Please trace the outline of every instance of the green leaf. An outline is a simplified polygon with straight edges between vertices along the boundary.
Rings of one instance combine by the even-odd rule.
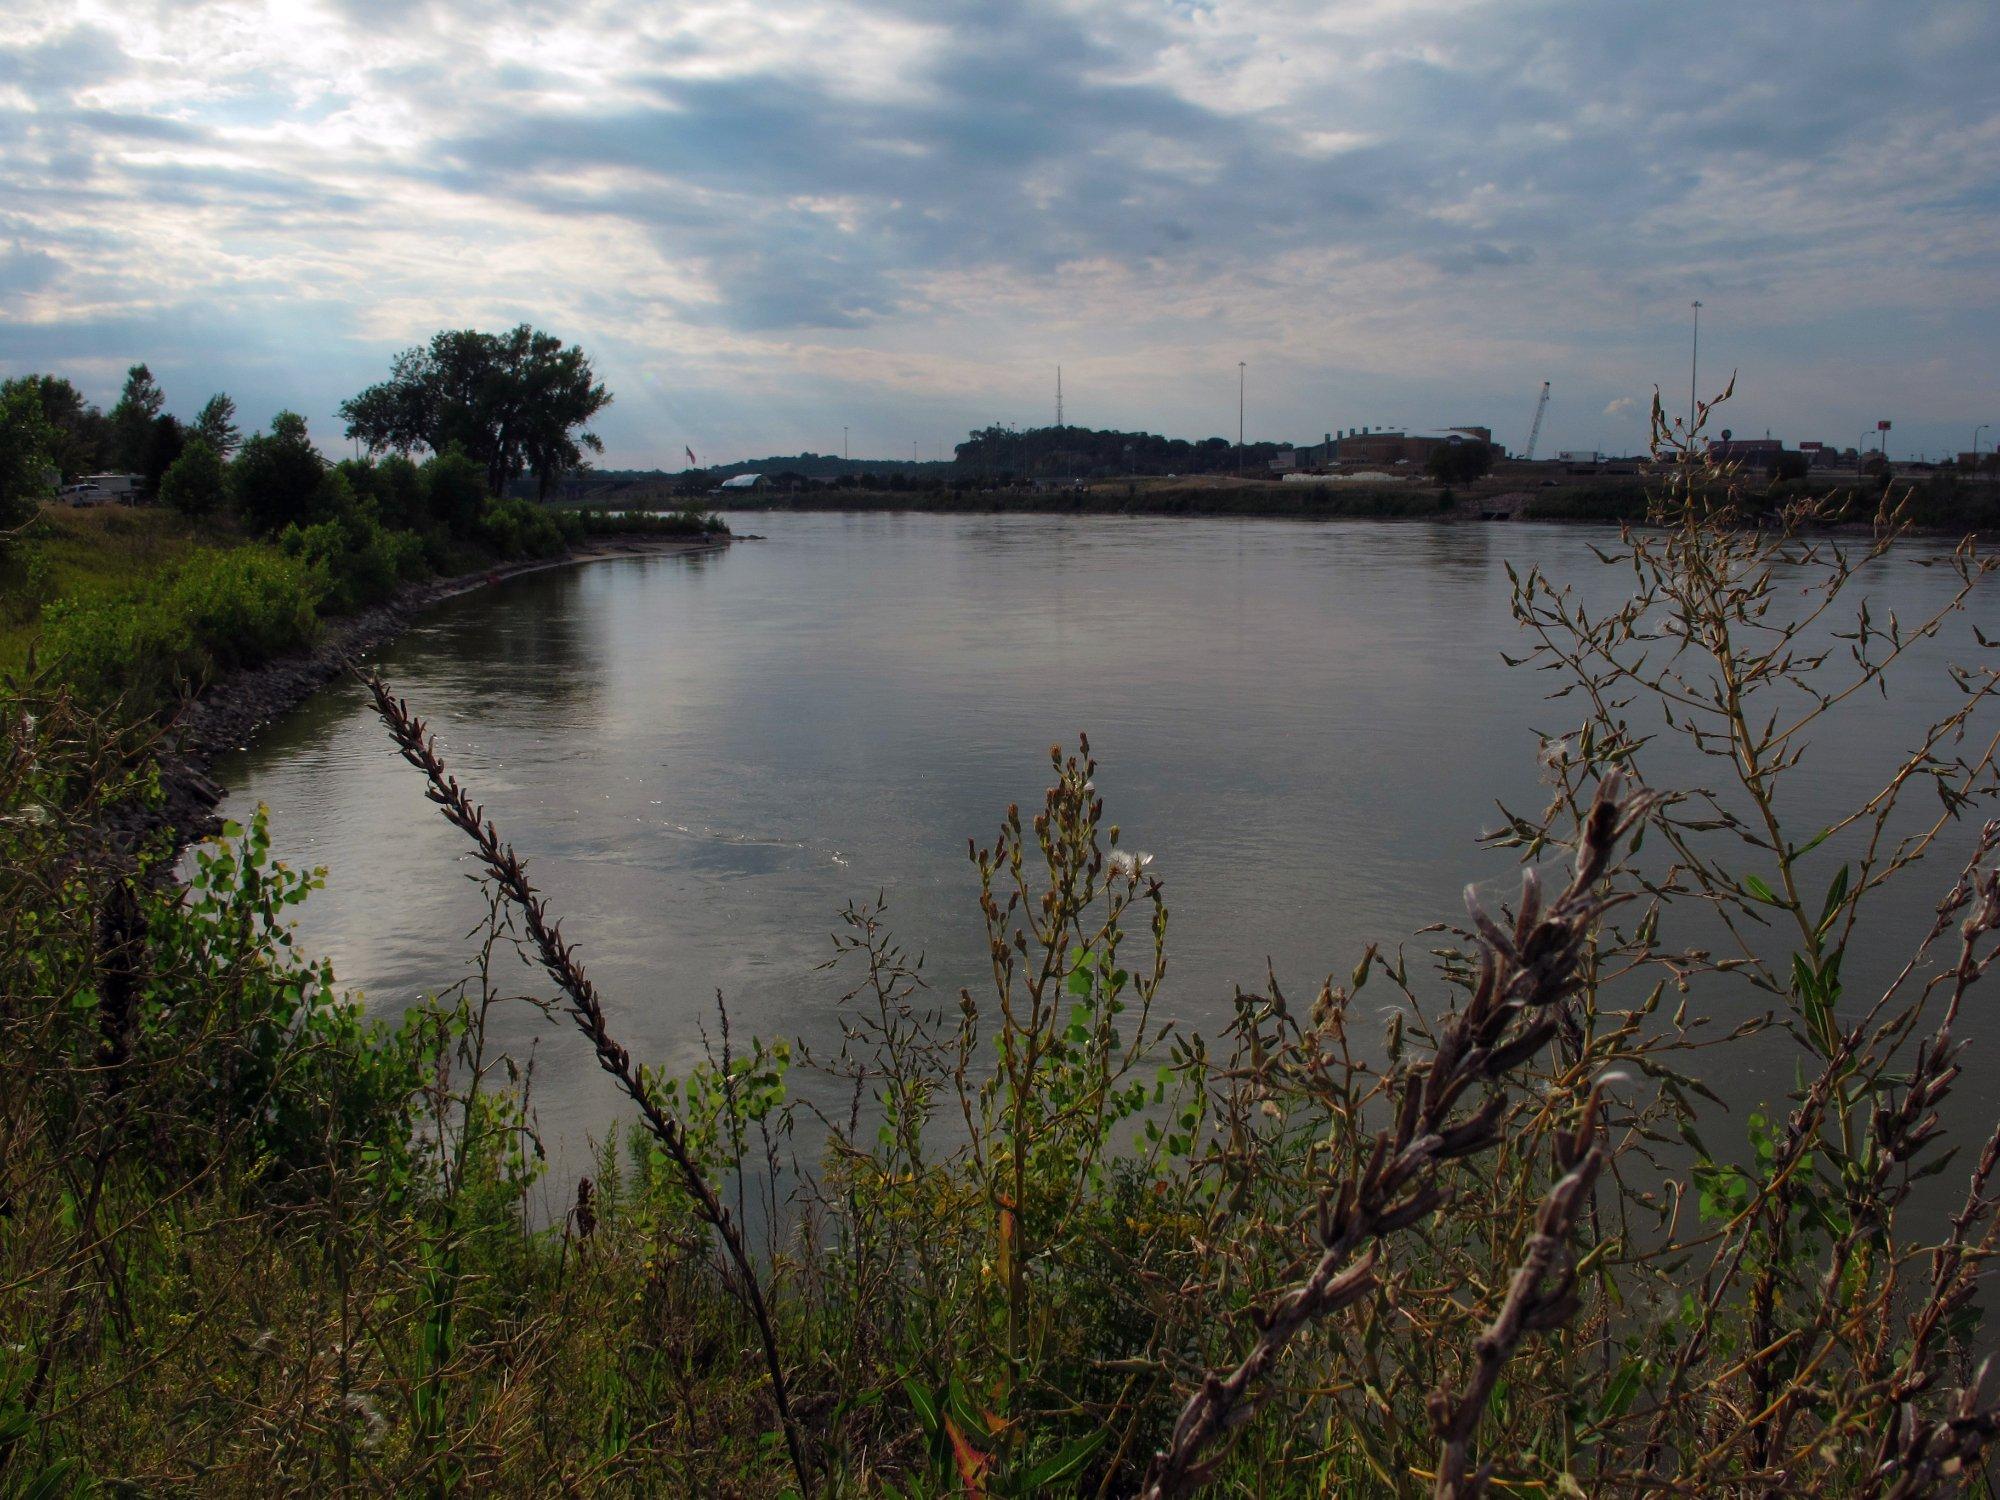
[[[1029,1492],[1038,1492],[1043,1488],[1073,1478],[1109,1436],[1109,1430],[1101,1428],[1070,1443],[1055,1455],[1032,1468],[1022,1478],[1022,1483]]]
[[[1830,886],[1816,931],[1821,937],[1830,929],[1845,901],[1849,883],[1849,867],[1843,864]]]
[[[1788,904],[1774,892],[1767,883],[1754,874],[1746,874],[1742,881],[1743,887],[1756,898],[1769,904],[1782,907]]]
[[[912,1376],[905,1376],[901,1383],[904,1391],[916,1412],[920,1424],[927,1434],[936,1434],[941,1426],[939,1405],[934,1394],[921,1384]]]
[[[1643,1361],[1629,1357],[1622,1364],[1605,1391],[1599,1405],[1598,1420],[1603,1421],[1617,1418],[1623,1415],[1640,1389],[1643,1366]]]
[[[80,1467],[80,1459],[67,1457],[56,1461],[26,1481],[17,1493],[21,1500],[55,1500],[59,1497],[80,1493],[83,1486],[69,1482]]]
[[[970,1433],[984,1434],[988,1429],[984,1414],[972,1401],[961,1380],[955,1375],[948,1385],[948,1405],[963,1429]]]

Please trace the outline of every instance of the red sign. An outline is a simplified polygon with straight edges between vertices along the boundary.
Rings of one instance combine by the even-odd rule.
[[[1877,424],[1877,430],[1882,431],[1886,431],[1891,430],[1892,426],[1891,422],[1887,420],[1880,420]]]

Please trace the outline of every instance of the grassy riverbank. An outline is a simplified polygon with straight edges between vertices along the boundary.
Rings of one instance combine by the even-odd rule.
[[[1333,975],[1238,993],[1208,1039],[1159,1024],[1168,953],[1167,889],[1121,844],[1087,748],[1051,754],[1049,794],[970,849],[990,974],[979,988],[938,995],[875,905],[797,919],[835,924],[828,997],[845,1039],[833,1055],[711,1024],[706,1063],[666,1077],[619,1042],[636,996],[603,996],[560,933],[563,894],[542,892],[408,705],[373,684],[385,736],[467,844],[438,880],[480,879],[491,919],[405,1014],[368,1016],[287,927],[321,877],[275,864],[262,815],[199,851],[190,883],[170,879],[170,831],[116,849],[107,829],[123,808],[160,798],[158,728],[141,686],[214,671],[298,633],[412,547],[362,527],[262,543],[164,520],[54,520],[23,567],[69,580],[37,616],[53,667],[13,692],[0,757],[0,1424],[0,1482],[19,1494],[739,1494],[743,1496],[1333,1494],[1601,1494],[1923,1494],[1984,1478],[2000,1408],[1976,1377],[1984,1265],[2000,1248],[2000,1134],[1950,1141],[1937,1112],[1960,1078],[1959,1020],[2000,949],[2000,836],[1977,828],[1999,791],[1992,728],[2000,680],[1963,612],[1995,568],[1966,543],[1932,617],[1873,625],[1865,591],[1903,526],[1834,541],[1810,499],[1792,529],[1751,526],[1763,503],[1689,461],[1639,528],[1597,551],[1629,598],[1585,611],[1566,580],[1510,569],[1526,692],[1552,695],[1544,807],[1503,814],[1527,870],[1511,903],[1402,947],[1325,956]],[[1957,704],[1830,829],[1787,826],[1788,785],[1907,669],[1914,637],[1962,645]],[[535,1124],[538,1067],[606,1071],[631,1113],[582,1179],[548,1183]],[[1711,1051],[1758,1039],[1787,1053],[1766,1099],[1716,1099]],[[1928,933],[1861,926],[1887,885],[1914,882],[1941,900]],[[1713,767],[1698,795],[1647,782],[1662,731]],[[1895,979],[1878,995],[1843,992],[1862,931]],[[1924,1179],[1942,1177],[1949,1218],[1909,1210]],[[1687,931],[1721,914],[1729,948],[1689,948]],[[1837,655],[1813,646],[1836,617],[1855,622]]]
[[[183,692],[198,691],[215,676],[311,646],[324,618],[340,618],[451,576],[473,576],[598,545],[611,538],[685,539],[715,534],[720,523],[684,514],[613,517],[511,504],[470,536],[427,536],[385,528],[370,518],[334,522],[267,541],[248,534],[227,519],[197,521],[158,507],[45,507],[0,558],[0,673],[22,673],[33,652],[55,681],[101,706],[121,699],[123,716],[144,720]]]
[[[601,995],[557,932],[563,895],[541,893],[409,710],[381,692],[383,731],[455,826],[491,900],[492,920],[406,1014],[366,1017],[285,927],[318,878],[274,864],[261,821],[204,850],[185,889],[106,852],[106,810],[154,794],[147,731],[43,682],[12,702],[0,778],[0,1470],[23,1493],[828,1495],[1469,1494],[1482,1465],[1512,1494],[1608,1494],[1643,1472],[1684,1493],[1925,1493],[1982,1470],[2000,1415],[1972,1381],[1983,1261],[2000,1244],[1995,1145],[1940,1139],[1933,1114],[1958,1077],[1953,1026],[2000,938],[2000,877],[1976,826],[1995,791],[1992,752],[1923,761],[1843,732],[1846,704],[1900,673],[1898,645],[1864,628],[1849,655],[1815,654],[1772,600],[1810,578],[1830,607],[1856,608],[1892,534],[1851,546],[1754,529],[1706,506],[1660,512],[1605,559],[1638,593],[1611,614],[1583,613],[1557,579],[1515,578],[1534,691],[1582,717],[1543,750],[1550,800],[1504,830],[1543,878],[1417,953],[1327,954],[1334,978],[1274,976],[1205,1041],[1158,1023],[1168,948],[1167,890],[1122,846],[1086,748],[1053,757],[1042,807],[1007,811],[972,851],[990,982],[939,995],[873,907],[798,918],[836,926],[828,999],[846,1022],[837,1056],[710,1026],[710,1061],[677,1078],[651,1071],[618,1040],[637,995]],[[1780,786],[1821,743],[1883,773],[1869,810],[1921,788],[1939,859],[1848,842],[1785,826]],[[632,1105],[632,1123],[579,1181],[543,1180],[533,1056],[605,1070]],[[1841,1000],[1842,958],[1885,882],[1916,879],[1945,896],[1936,931],[1902,935],[1939,981]],[[1713,750],[1725,819],[1644,780],[1662,702]],[[1757,1038],[1788,1053],[1769,1097],[1715,1100],[1709,1050]],[[1986,744],[2000,673],[1975,667],[1931,745]],[[1724,910],[1744,941],[1726,956],[1687,951],[1682,913]],[[1961,551],[1956,594],[1901,636],[1949,630],[1991,567]],[[1944,1172],[1957,1217],[1939,1229],[1904,1212],[1915,1181]],[[1640,685],[1622,659],[1666,615],[1685,620]],[[849,1106],[808,1118],[792,1077],[804,1069]],[[1629,870],[1643,840],[1675,851],[1671,885]],[[201,539],[161,536],[162,572],[184,569]],[[1692,710],[1708,673],[1735,692]],[[503,1055],[501,1019],[536,1049]]]

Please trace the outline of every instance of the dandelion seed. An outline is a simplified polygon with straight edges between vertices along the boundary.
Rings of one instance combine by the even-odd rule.
[[[387,1434],[388,1423],[372,1400],[364,1394],[352,1391],[342,1398],[341,1404],[348,1414],[359,1419],[366,1428],[358,1441],[364,1450],[371,1451],[379,1448]]]
[[[1140,871],[1153,862],[1154,856],[1149,853],[1135,853],[1120,850],[1111,852],[1108,862],[1112,873],[1135,879]]]

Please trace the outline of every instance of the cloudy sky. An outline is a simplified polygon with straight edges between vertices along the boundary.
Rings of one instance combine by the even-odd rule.
[[[108,404],[129,362],[146,359],[184,415],[225,387],[253,421],[291,405],[337,448],[336,404],[437,328],[535,322],[590,349],[617,397],[601,426],[615,465],[811,450],[931,456],[985,421],[1048,422],[1060,362],[1072,421],[1197,436],[1235,432],[1238,360],[1247,362],[1249,436],[1304,440],[1336,426],[1486,423],[1518,446],[1544,378],[1555,384],[1547,446],[1632,448],[1656,383],[1685,405],[1690,299],[1703,300],[1703,385],[1740,370],[1735,429],[1850,443],[1879,416],[1896,421],[1892,451],[1960,449],[2000,404],[2000,6],[1991,1],[1445,0],[933,0],[497,3],[492,0],[10,0],[0,38],[0,371],[61,370]]]

